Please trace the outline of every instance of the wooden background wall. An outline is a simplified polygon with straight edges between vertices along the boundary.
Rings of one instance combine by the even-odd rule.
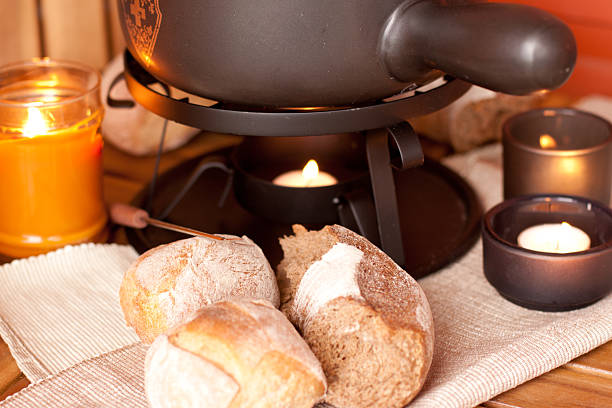
[[[39,56],[48,56],[53,58],[79,61],[99,69],[103,68],[107,61],[124,48],[124,43],[118,23],[116,0],[0,0],[0,65]]]
[[[21,60],[44,54],[51,57],[80,61],[101,69],[108,60],[125,47],[117,20],[116,0],[0,0],[0,64]],[[575,95],[598,93],[612,95],[612,0],[495,0],[527,4],[550,11],[566,22],[574,32],[578,43],[579,57],[575,72],[570,80],[563,88],[565,92]]]

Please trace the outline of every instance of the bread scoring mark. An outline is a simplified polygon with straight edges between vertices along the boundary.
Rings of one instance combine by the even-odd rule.
[[[325,376],[318,360],[293,326],[281,312],[277,309],[268,301],[264,299],[246,299],[234,298],[227,302],[232,304],[246,314],[258,322],[261,335],[266,337],[269,348],[264,354],[276,351],[282,353],[298,362],[316,378],[320,381],[325,390],[327,385]]]
[[[363,300],[356,278],[358,267],[364,255],[362,251],[353,246],[342,243],[337,243],[318,261],[313,263],[306,271],[297,289],[294,301],[292,315],[297,317],[299,327],[303,328],[318,312],[320,308],[330,301],[339,297],[350,297]]]

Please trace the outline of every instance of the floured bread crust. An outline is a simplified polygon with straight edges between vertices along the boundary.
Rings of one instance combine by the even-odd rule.
[[[364,255],[362,251],[352,246],[341,243],[337,243],[317,261],[310,265],[300,282],[293,301],[292,314],[299,327],[304,327],[316,317],[322,307],[332,300],[340,296],[363,300],[357,280],[358,267]]]
[[[259,407],[264,408],[289,407],[310,408],[322,398],[326,388],[325,377],[318,361],[306,344],[285,316],[265,300],[233,299],[204,307],[192,321],[177,327],[166,334],[159,336],[147,354],[145,381],[147,396],[152,406],[227,408]]]
[[[259,247],[246,237],[236,240],[215,240],[199,237],[193,237],[151,249],[139,257],[126,272],[120,290],[120,301],[127,324],[133,327],[143,342],[150,343],[160,334],[173,327],[189,320],[202,306],[231,297],[245,297],[266,299],[275,305],[279,305],[279,293],[274,274],[267,260]]]
[[[423,385],[433,356],[433,321],[428,303],[419,285],[384,253],[364,238],[341,226],[333,225],[318,231],[308,231],[300,226],[294,226],[295,236],[280,239],[285,256],[279,265],[278,272],[282,303],[281,308],[299,329],[321,363],[328,380],[328,392],[325,401],[339,408],[380,406],[401,408],[412,399]],[[315,289],[326,285],[324,297]],[[327,262],[330,257],[336,261]]]
[[[203,358],[196,358],[189,352],[175,346],[169,342],[166,336],[162,335],[157,337],[147,353],[145,364],[145,374],[146,394],[152,408],[174,406],[179,407],[193,407],[197,406],[210,407],[214,406],[227,407],[239,392],[240,386],[234,379],[212,363]],[[167,380],[180,378],[179,382]]]

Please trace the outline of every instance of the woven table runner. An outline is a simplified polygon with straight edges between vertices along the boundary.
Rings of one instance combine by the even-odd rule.
[[[7,399],[0,406],[108,406],[147,407],[142,386],[145,346],[134,342],[138,339],[124,324],[118,300],[118,288],[124,271],[137,255],[131,247],[116,245],[89,245],[65,248],[50,254],[14,262],[0,268],[0,333],[26,376],[35,384]],[[471,407],[567,362],[612,339],[612,295],[586,308],[570,312],[548,313],[523,309],[503,299],[487,282],[482,273],[482,246],[480,240],[465,256],[442,270],[420,280],[434,314],[436,339],[434,357],[427,383],[410,407]],[[445,164],[457,171],[474,186],[485,208],[489,208],[501,200],[501,147],[496,145],[448,159]]]

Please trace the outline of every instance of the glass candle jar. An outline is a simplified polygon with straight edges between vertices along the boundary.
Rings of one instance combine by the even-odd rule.
[[[55,61],[48,59],[38,59],[27,62],[0,67],[0,253],[13,257],[22,257],[41,253],[74,243],[105,240],[107,219],[102,190],[102,139],[99,129],[103,114],[100,96],[100,77],[97,71],[76,63]]]
[[[504,188],[504,195],[506,199],[523,195],[538,194],[563,194],[586,197],[606,204],[610,203],[612,180],[612,125],[604,119],[590,113],[568,108],[547,109],[528,110],[511,118],[503,126]]]

